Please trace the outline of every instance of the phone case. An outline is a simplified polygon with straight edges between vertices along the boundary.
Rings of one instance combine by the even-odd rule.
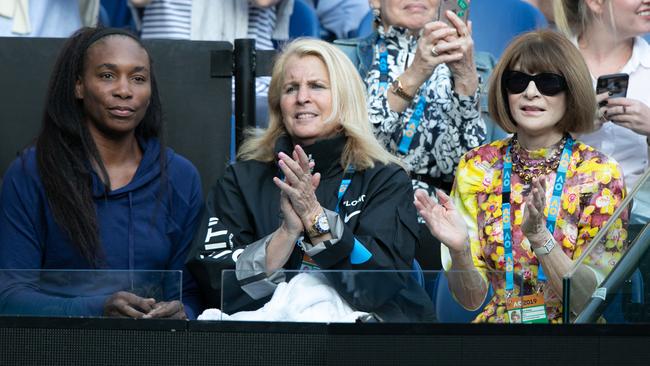
[[[469,12],[470,0],[440,0],[440,4],[438,10],[438,19],[444,22],[449,24],[450,22],[445,15],[446,11],[450,10],[466,23],[468,18]]]
[[[603,75],[598,78],[597,83],[596,90],[598,95],[609,90],[610,94],[610,98],[621,97],[626,97],[629,79],[629,75],[624,73],[620,73],[618,74],[613,74]]]

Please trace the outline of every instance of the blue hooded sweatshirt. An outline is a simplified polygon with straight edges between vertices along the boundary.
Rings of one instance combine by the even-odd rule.
[[[98,175],[93,174],[93,189],[103,260],[99,270],[95,270],[73,245],[65,233],[54,220],[37,167],[35,149],[31,148],[12,163],[5,176],[0,197],[0,313],[18,315],[73,316],[102,316],[105,302],[110,295],[121,290],[132,292],[144,297],[154,297],[158,300],[179,299],[181,293],[187,315],[191,320],[202,310],[198,287],[184,264],[200,215],[203,204],[200,180],[197,170],[190,162],[170,149],[166,149],[166,177],[161,174],[160,145],[157,138],[139,142],[144,154],[131,183],[121,188],[107,192]],[[44,271],[8,271],[7,269],[48,270]],[[182,272],[182,291],[179,286]],[[164,270],[173,272],[152,272]],[[165,179],[165,189],[161,190]]]

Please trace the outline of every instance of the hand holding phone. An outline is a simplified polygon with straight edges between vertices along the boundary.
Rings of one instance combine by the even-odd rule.
[[[470,0],[440,0],[438,11],[438,20],[446,23],[453,28],[454,26],[449,20],[446,15],[447,10],[451,11],[455,14],[465,23],[467,23],[469,12]]]
[[[616,74],[609,74],[600,76],[597,81],[596,90],[596,94],[601,94],[607,92],[609,93],[609,98],[627,97],[626,96],[629,80],[629,75],[624,73],[618,73]]]

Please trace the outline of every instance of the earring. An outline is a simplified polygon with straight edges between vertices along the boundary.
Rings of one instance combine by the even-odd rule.
[[[374,17],[374,21],[378,23],[380,23],[381,19],[381,12],[379,8],[372,8],[372,13]]]

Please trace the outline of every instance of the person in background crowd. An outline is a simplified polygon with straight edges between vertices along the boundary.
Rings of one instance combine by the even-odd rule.
[[[233,44],[235,39],[242,38],[250,38],[255,40],[255,48],[263,50],[274,50],[274,41],[286,41],[289,37],[289,20],[293,7],[293,0],[218,0],[129,0],[139,6],[145,6],[142,22],[142,31],[141,38],[146,39],[180,39],[212,41],[227,41]],[[257,77],[256,82],[256,91],[257,101],[256,120],[260,126],[266,125],[268,112],[266,108],[266,102],[270,77]]]
[[[368,0],[305,0],[315,8],[319,21],[322,27],[331,34],[333,39],[348,38],[349,34],[357,30],[362,20],[370,10]]]
[[[480,62],[475,64],[471,28],[452,13],[440,15],[452,25],[437,20],[439,0],[408,2],[400,0],[370,0],[376,19],[376,31],[364,39],[337,42],[353,61],[366,84],[368,93],[368,107],[374,132],[382,144],[405,163],[411,172],[414,189],[424,188],[434,195],[434,188],[450,191],[459,158],[467,151],[484,143],[488,132],[479,104],[482,90],[478,81],[486,82],[494,60],[489,54],[482,54]],[[422,236],[417,258],[425,269],[440,269],[440,259],[436,257],[438,243],[428,235],[428,230],[421,224]]]
[[[562,279],[593,238],[610,218],[625,196],[623,173],[615,161],[597,150],[573,138],[572,134],[590,131],[596,103],[587,67],[579,52],[565,37],[549,29],[523,34],[509,45],[494,70],[489,89],[489,111],[502,128],[515,136],[473,149],[461,159],[451,197],[438,190],[438,204],[424,191],[416,191],[415,198],[417,207],[432,233],[444,243],[442,255],[450,289],[460,304],[469,309],[477,309],[483,304],[490,284],[495,294],[476,318],[476,322],[511,323],[510,314],[522,315],[522,322],[543,321],[562,322],[562,302]],[[614,227],[573,277],[571,311],[579,309],[615,264],[624,250],[627,218],[625,214],[615,222]],[[506,299],[536,295],[539,305],[536,319],[526,318],[520,308],[509,308]]]
[[[350,60],[334,46],[319,40],[303,39],[291,42],[275,63],[269,93],[270,124],[269,128],[249,137],[240,148],[238,155],[240,161],[228,167],[222,179],[211,190],[203,225],[188,264],[208,297],[207,304],[218,307],[222,280],[222,269],[237,269],[237,283],[229,285],[230,289],[243,289],[242,295],[232,294],[223,302],[240,304],[240,309],[221,309],[230,312],[249,308],[253,300],[266,299],[285,278],[282,269],[308,268],[339,271],[325,273],[342,298],[355,310],[374,313],[380,319],[392,321],[433,320],[432,304],[424,291],[410,275],[344,272],[351,270],[410,270],[413,263],[417,229],[416,211],[412,203],[412,188],[407,174],[397,159],[383,149],[372,133],[365,104],[364,87]]]
[[[648,167],[648,146],[647,139],[650,134],[650,46],[641,36],[650,31],[650,0],[606,0],[596,1],[574,0],[555,0],[555,17],[559,29],[572,39],[588,65],[594,87],[599,76],[608,74],[621,73],[630,74],[626,98],[609,98],[607,93],[598,94],[599,108],[595,123],[596,131],[580,136],[581,140],[615,159],[620,163],[626,178],[627,186],[630,190]],[[646,215],[650,218],[650,210]]]
[[[192,276],[184,270],[184,262],[199,220],[203,204],[199,175],[191,163],[162,144],[162,111],[150,56],[137,37],[123,30],[108,28],[83,28],[73,35],[63,48],[52,73],[41,130],[34,146],[25,151],[6,172],[0,197],[0,263],[3,279],[0,283],[0,312],[5,314],[85,316],[111,316],[141,318],[193,318],[201,309],[200,295]],[[183,270],[183,304],[179,300],[179,283],[161,286],[164,293],[158,298],[140,296],[131,289],[139,283],[138,271]],[[28,274],[10,269],[44,270],[32,284]],[[108,270],[130,270],[127,280],[117,272],[104,272]],[[83,270],[81,275],[75,275],[75,270]]]
[[[373,61],[361,72],[368,89],[368,103],[370,118],[375,134],[388,150],[400,157],[423,187],[449,189],[453,180],[455,167],[462,155],[470,149],[479,146],[485,138],[485,124],[481,117],[478,104],[479,79],[474,62],[470,29],[454,14],[448,13],[452,28],[441,21],[434,22],[438,9],[438,0],[429,0],[405,7],[401,0],[373,0],[371,4],[378,17],[378,27],[373,37],[375,41],[362,50],[362,55]]]
[[[82,26],[96,26],[98,17],[100,0],[1,0],[0,5],[0,36],[15,37],[69,37]]]

